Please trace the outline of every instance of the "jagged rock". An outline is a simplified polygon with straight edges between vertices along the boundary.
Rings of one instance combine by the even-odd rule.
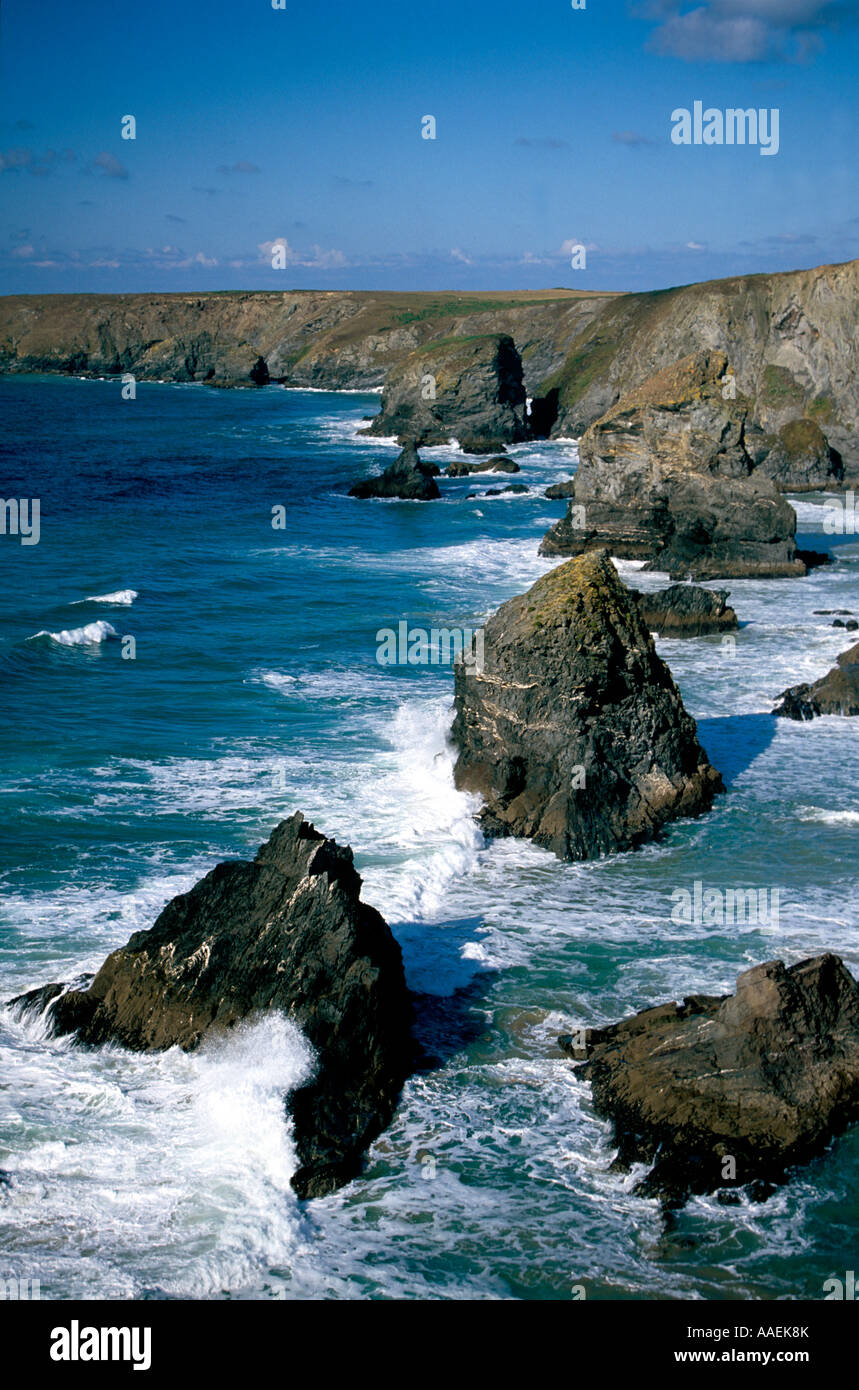
[[[859,642],[838,657],[836,666],[825,676],[813,684],[802,684],[787,690],[779,697],[780,703],[774,711],[776,715],[799,721],[806,721],[818,716],[828,714],[848,716],[859,716]]]
[[[445,471],[446,475],[452,477],[461,477],[482,472],[501,472],[511,474],[521,472],[520,465],[513,460],[506,456],[496,456],[488,459],[474,460],[457,460],[448,465]]]
[[[440,445],[455,437],[461,439],[464,452],[497,454],[505,444],[523,441],[528,437],[522,363],[512,338],[500,333],[436,341],[409,355],[388,374],[382,398],[381,412],[366,433],[414,439],[418,445]]]
[[[491,497],[509,494],[526,494],[529,490],[525,484],[519,483],[509,484],[502,488],[489,488],[481,495]]]
[[[828,441],[818,425],[809,418],[793,420],[782,426],[762,460],[756,466],[756,471],[770,478],[780,490],[791,492],[813,491],[837,485],[843,477],[843,465],[839,455],[831,449]]]
[[[707,811],[723,783],[698,743],[695,727],[639,613],[604,551],[559,566],[540,579],[528,592],[505,603],[484,626],[482,661],[460,662],[455,667],[455,717],[451,736],[458,751],[455,775],[457,787],[483,795],[482,823],[488,834],[525,836],[567,859],[589,859],[655,838],[666,822]]]
[[[738,395],[723,396],[729,363],[722,352],[693,354],[650,379],[587,429],[579,444],[580,463],[566,517],[552,527],[541,544],[541,554],[576,554],[606,545],[618,557],[645,559],[649,569],[666,570],[673,578],[782,577],[806,574],[806,564],[796,555],[796,514],[768,478],[751,476],[754,464],[747,447],[750,432],[749,403]]]
[[[644,1011],[614,1026],[560,1039],[561,1046],[573,1058],[588,1057],[580,1072],[591,1082],[596,1110],[612,1121],[618,1152],[615,1166],[626,1171],[634,1162],[654,1165],[635,1190],[676,1206],[692,1194],[756,1183],[784,1182],[789,1168],[822,1153],[832,1138],[859,1118],[859,986],[836,955],[826,954],[786,967],[780,960],[759,965],[738,976],[736,994],[725,997],[693,996]]]
[[[379,475],[375,475],[360,481],[350,488],[349,495],[360,499],[379,498],[426,501],[438,499],[441,495],[434,479],[439,473],[437,465],[424,463],[420,459],[413,441],[406,444],[398,458]]]
[[[159,1051],[176,1045],[191,1051],[209,1034],[221,1033],[262,1012],[280,1010],[300,1027],[319,1057],[315,1076],[289,1098],[300,1165],[291,1182],[301,1197],[323,1196],[358,1173],[363,1151],[391,1120],[403,1082],[413,1061],[409,1006],[400,950],[382,916],[360,901],[361,880],[353,865],[352,851],[321,835],[297,813],[280,824],[252,861],[222,862],[189,891],[170,901],[150,930],[136,933],[124,947],[110,955],[87,988],[69,989],[53,984],[11,1002],[21,1009],[48,1009],[48,1024],[56,1035],[75,1033],[80,1042],[92,1045],[111,1042],[139,1051]]]
[[[688,584],[681,584],[653,593],[632,590],[643,619],[649,630],[663,636],[676,637],[691,637],[735,630],[739,626],[735,610],[727,605],[728,592],[723,590],[711,590]]]

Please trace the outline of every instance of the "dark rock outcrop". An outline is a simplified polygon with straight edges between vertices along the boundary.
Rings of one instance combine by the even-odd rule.
[[[795,546],[796,514],[768,478],[754,476],[748,401],[730,393],[725,397],[728,363],[723,353],[707,352],[687,357],[645,383],[587,429],[579,444],[580,462],[567,515],[547,532],[540,549],[543,554],[576,554],[605,546],[617,557],[646,559],[648,569],[666,570],[672,578],[777,577],[804,575],[807,569]]]
[[[398,458],[379,475],[375,475],[360,481],[350,488],[349,495],[360,499],[377,498],[424,501],[435,500],[441,496],[435,479],[439,472],[437,465],[421,462],[413,441],[406,444]]]
[[[367,433],[414,439],[417,445],[440,445],[457,436],[465,452],[495,454],[506,444],[524,441],[528,436],[522,363],[512,338],[501,333],[435,341],[408,356],[387,375],[379,415],[368,428]]]
[[[644,621],[650,631],[669,637],[691,637],[729,631],[739,628],[735,610],[727,605],[728,592],[723,590],[711,590],[688,584],[678,584],[654,593],[649,593],[632,590]]]
[[[452,477],[461,477],[483,472],[500,472],[514,474],[521,471],[518,463],[506,456],[502,455],[476,461],[468,460],[457,460],[448,465],[445,471],[446,475]]]
[[[786,968],[780,960],[759,965],[738,976],[736,993],[727,997],[695,996],[646,1010],[612,1027],[587,1032],[585,1038],[566,1036],[559,1041],[568,1055],[588,1058],[580,1072],[591,1082],[596,1110],[612,1121],[618,1150],[615,1166],[624,1171],[636,1162],[654,1165],[635,1190],[677,1206],[691,1194],[786,1180],[789,1168],[822,1153],[832,1138],[859,1118],[859,986],[837,956],[826,954]]]
[[[850,716],[859,716],[859,643],[838,656],[836,666],[825,676],[813,684],[802,684],[787,690],[779,697],[780,703],[775,710],[776,715],[799,721],[805,721],[827,714]]]
[[[266,1010],[280,1010],[298,1024],[318,1055],[314,1078],[288,1098],[300,1166],[291,1182],[301,1198],[323,1195],[357,1175],[364,1151],[392,1118],[402,1084],[414,1060],[410,1031],[410,1010],[399,947],[380,913],[360,901],[361,880],[354,867],[351,850],[321,835],[297,813],[280,824],[252,861],[222,862],[188,892],[170,901],[150,930],[136,933],[125,946],[110,955],[87,988],[66,990],[55,984],[11,1002],[22,1009],[48,1009],[48,1024],[56,1035],[74,1033],[82,1044],[117,1043],[134,1050],[195,1049],[207,1035],[225,1031]]]
[[[843,465],[839,455],[832,450],[826,437],[815,421],[805,418],[790,421],[781,427],[774,439],[767,436],[764,443],[769,449],[756,467],[758,473],[771,479],[781,491],[793,492],[814,491],[839,485],[843,477]]]
[[[547,573],[525,594],[509,600],[488,620],[482,636],[483,652],[455,666],[455,717],[451,734],[458,750],[456,786],[483,795],[482,823],[488,834],[525,836],[567,859],[589,859],[653,839],[667,822],[706,811],[723,783],[698,743],[695,727],[634,603],[605,552],[589,554]]]
[[[261,386],[270,384],[271,379],[268,367],[264,357],[259,355],[254,366],[250,371],[249,376],[252,382],[257,386]]]
[[[559,483],[551,485],[545,489],[544,495],[550,500],[565,500],[574,496],[575,492],[575,477]]]

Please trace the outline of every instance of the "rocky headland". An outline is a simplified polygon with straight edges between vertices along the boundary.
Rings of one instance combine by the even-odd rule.
[[[522,442],[529,437],[522,361],[510,335],[479,335],[432,342],[411,354],[389,372],[382,397],[380,413],[365,432],[379,435],[413,439],[418,445],[444,445],[454,436],[458,438],[465,453],[496,455],[506,444]]]
[[[569,555],[604,547],[619,557],[646,560],[646,568],[665,570],[674,578],[782,577],[806,574],[806,564],[795,547],[796,514],[759,466],[768,458],[767,439],[752,421],[750,401],[735,392],[728,360],[722,352],[711,351],[690,355],[655,375],[587,428],[579,443],[580,461],[566,515],[546,533],[540,552],[551,555]]]
[[[485,624],[482,661],[459,662],[455,669],[455,717],[451,734],[458,754],[455,770],[456,786],[483,796],[482,825],[488,834],[525,836],[568,860],[590,859],[653,839],[667,822],[707,811],[723,783],[698,742],[695,723],[685,709],[666,665],[660,660],[634,597],[626,590],[606,552],[596,552],[561,565],[542,577],[528,592],[505,603]]]
[[[635,1191],[676,1207],[692,1194],[750,1186],[766,1193],[768,1185],[785,1181],[791,1168],[822,1153],[834,1137],[859,1118],[859,986],[837,956],[825,954],[788,967],[778,960],[757,966],[738,976],[736,994],[720,997],[699,995],[648,1009],[613,1026],[559,1039],[562,1047],[573,1059],[587,1058],[580,1071],[591,1084],[596,1111],[611,1121],[618,1151],[614,1166],[623,1171],[640,1162],[652,1166]]]
[[[526,391],[532,399],[529,427],[535,437],[578,436],[653,375],[693,352],[723,351],[735,372],[737,390],[750,401],[753,424],[774,439],[793,422],[810,421],[842,458],[849,478],[859,475],[859,351],[855,331],[859,298],[859,260],[788,273],[752,275],[639,294],[605,294],[567,290],[509,293],[476,292],[457,294],[295,291],[177,294],[0,296],[0,371],[40,371],[99,376],[130,372],[141,380],[199,381],[219,385],[283,384],[326,389],[378,389],[410,354],[445,339],[509,334],[521,358]],[[802,474],[826,465],[818,436],[804,441],[788,434],[782,441],[790,462],[791,489],[803,487]],[[787,486],[775,454],[770,467],[776,480]]]
[[[365,1149],[391,1121],[403,1082],[414,1064],[410,1008],[399,947],[380,913],[360,901],[361,882],[350,849],[327,839],[297,813],[278,827],[252,860],[221,863],[191,889],[168,903],[150,930],[139,932],[109,956],[93,979],[83,987],[47,986],[10,1002],[20,1010],[44,1012],[53,1035],[74,1034],[82,1044],[116,1043],[136,1051],[158,1051],[177,1046],[190,1051],[211,1035],[222,1034],[265,1011],[278,1010],[294,1021],[314,1048],[318,1060],[313,1077],[288,1098],[299,1164],[291,1184],[303,1199],[326,1194],[358,1174]]]

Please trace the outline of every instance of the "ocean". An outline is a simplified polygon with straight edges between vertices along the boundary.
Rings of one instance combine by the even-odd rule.
[[[814,610],[859,610],[859,537],[823,535],[824,496],[796,498],[802,544],[833,550],[834,563],[802,580],[725,581],[742,624],[735,636],[658,642],[728,790],[707,818],[675,824],[658,845],[585,865],[567,865],[524,841],[484,842],[472,819],[476,803],[452,786],[450,666],[380,666],[377,633],[390,627],[473,628],[552,565],[536,555],[540,536],[564,509],[542,493],[576,469],[573,440],[514,447],[527,495],[482,496],[510,478],[442,479],[440,503],[360,502],[345,496],[352,481],[396,457],[396,444],[357,435],[378,396],[143,383],[128,402],[116,381],[13,377],[0,380],[2,496],[40,500],[39,544],[0,535],[0,763],[0,998],[91,970],[222,858],[250,856],[281,819],[297,811],[354,850],[367,900],[384,914],[402,947],[410,986],[422,996],[421,1030],[441,1064],[409,1080],[394,1122],[373,1147],[361,1177],[331,1197],[300,1205],[288,1186],[296,1161],[281,1099],[313,1066],[307,1045],[290,1021],[272,1016],[192,1055],[78,1049],[0,1008],[0,1278],[39,1279],[42,1298],[570,1299],[582,1285],[589,1299],[821,1299],[824,1280],[856,1266],[858,1128],[764,1203],[697,1198],[670,1221],[632,1192],[637,1175],[611,1173],[612,1140],[556,1036],[692,992],[731,992],[738,972],[760,961],[836,951],[859,976],[855,858],[859,823],[855,721],[828,717],[803,725],[772,718],[773,699],[787,686],[824,674],[853,639]],[[710,889],[766,892],[779,909],[756,921],[677,921],[676,894]],[[666,579],[620,562],[623,578],[654,589]],[[442,465],[458,455],[454,446],[422,452]]]

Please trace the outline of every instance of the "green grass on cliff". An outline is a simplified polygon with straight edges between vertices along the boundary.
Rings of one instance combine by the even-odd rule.
[[[415,310],[404,310],[393,315],[393,322],[402,325],[432,321],[440,318],[479,313],[505,311],[522,307],[532,307],[546,303],[545,297],[540,299],[504,299],[475,301],[466,299],[446,300],[439,300]]]

